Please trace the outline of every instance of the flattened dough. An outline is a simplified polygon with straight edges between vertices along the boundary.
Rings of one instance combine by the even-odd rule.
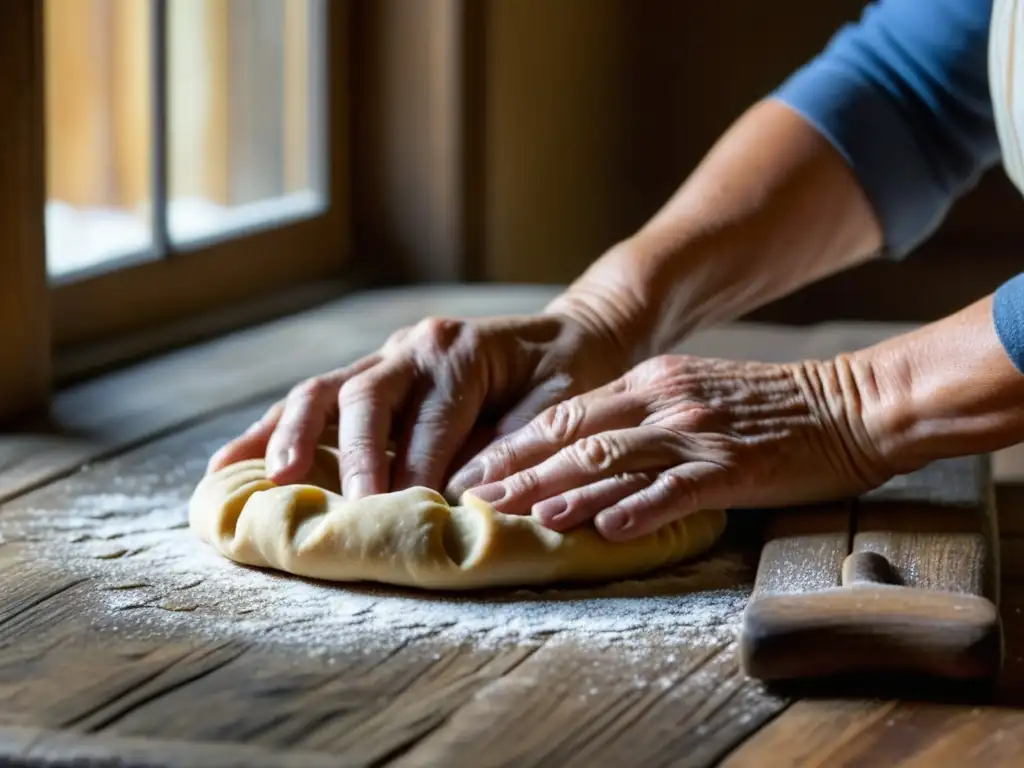
[[[715,543],[725,528],[725,513],[717,510],[696,513],[635,541],[616,543],[606,541],[589,525],[563,534],[545,528],[530,517],[506,515],[466,493],[458,506],[450,506],[440,494],[422,487],[349,501],[338,495],[337,462],[329,448],[321,448],[315,468],[301,484],[279,486],[268,479],[263,460],[246,460],[204,477],[195,490],[189,508],[190,528],[230,560],[311,578],[334,581],[365,581],[436,590],[461,590],[538,585],[561,581],[611,580],[640,574],[702,554]]]

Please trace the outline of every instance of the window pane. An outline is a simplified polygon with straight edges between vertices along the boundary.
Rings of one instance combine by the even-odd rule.
[[[173,244],[202,239],[314,212],[320,205],[313,176],[313,107],[311,95],[319,48],[311,33],[315,0],[168,0],[169,179],[169,234]]]
[[[149,206],[151,137],[149,3],[141,0],[45,0],[45,44],[47,192],[46,226],[48,271],[53,276],[60,276],[146,250],[151,243]]]

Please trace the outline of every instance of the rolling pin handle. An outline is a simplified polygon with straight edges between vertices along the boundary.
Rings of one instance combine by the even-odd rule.
[[[845,558],[842,567],[842,586],[847,587],[854,587],[860,585],[899,584],[900,581],[891,564],[883,555],[869,551],[853,552]]]

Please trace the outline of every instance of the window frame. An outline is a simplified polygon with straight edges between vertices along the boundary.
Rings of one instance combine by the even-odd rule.
[[[153,328],[312,281],[341,276],[349,259],[348,141],[349,3],[320,0],[325,18],[324,88],[327,104],[320,114],[326,121],[324,128],[322,189],[326,205],[293,221],[271,222],[244,232],[229,232],[208,241],[191,244],[155,243],[167,255],[162,258],[136,258],[121,264],[102,265],[95,273],[55,280],[51,285],[52,339],[56,352]],[[161,210],[166,200],[166,157],[157,150],[154,154],[154,210]],[[153,97],[167,92],[164,82],[166,46],[156,44]],[[156,21],[164,14],[167,0],[148,0],[153,6],[154,30],[167,28]],[[154,109],[154,135],[165,132],[166,109]]]
[[[175,250],[169,258],[129,262],[73,280],[48,280],[45,249],[45,140],[44,13],[42,0],[9,0],[0,30],[0,73],[0,103],[10,117],[0,122],[0,138],[20,151],[4,153],[0,166],[0,227],[7,237],[0,245],[0,328],[6,329],[0,351],[0,419],[5,420],[48,405],[51,392],[65,378],[79,378],[195,339],[232,330],[359,287],[414,282],[452,282],[474,278],[480,239],[480,168],[482,45],[478,36],[483,15],[476,0],[373,0],[324,0],[326,17],[326,209],[317,215]]]

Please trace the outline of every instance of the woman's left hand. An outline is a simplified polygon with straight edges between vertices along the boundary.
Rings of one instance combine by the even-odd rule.
[[[601,535],[619,541],[642,535],[701,509],[774,506],[806,503],[851,495],[879,485],[895,474],[878,446],[885,442],[870,372],[845,359],[776,365],[666,355],[646,361],[611,383],[547,409],[526,426],[492,444],[452,478],[447,491],[454,497],[468,489],[503,513],[532,514],[550,528],[565,531],[592,519]]]

